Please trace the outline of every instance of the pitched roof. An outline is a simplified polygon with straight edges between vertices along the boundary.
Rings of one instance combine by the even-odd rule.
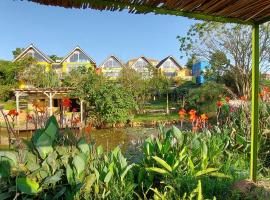
[[[183,68],[177,61],[173,56],[168,56],[166,57],[157,64],[156,68],[158,68],[165,62],[169,59],[171,59],[180,69],[184,69]]]
[[[112,58],[118,61],[123,68],[125,66],[121,60],[119,59],[114,55],[111,55],[107,57],[98,67],[99,68],[103,66],[106,62],[108,60],[111,58]]]
[[[92,63],[96,65],[96,62],[89,56],[78,46],[77,46],[69,53],[61,60],[60,65],[62,63],[70,56],[77,50],[81,51]]]
[[[35,49],[33,50],[35,51],[41,55],[48,63],[53,63],[54,61],[49,57],[37,48],[32,44],[31,44],[21,52],[13,61],[14,62],[25,56],[27,52],[31,49]]]
[[[140,57],[129,60],[128,63],[133,62],[131,65],[132,67],[140,58],[144,60],[150,65],[155,66],[151,63],[153,62],[157,62],[159,61],[151,58],[148,58],[144,56],[140,56]]]

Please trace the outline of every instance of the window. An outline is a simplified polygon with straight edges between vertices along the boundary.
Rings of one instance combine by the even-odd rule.
[[[175,72],[165,72],[164,75],[168,77],[173,77],[177,76],[177,73]]]
[[[162,67],[165,69],[173,68],[177,68],[176,64],[170,59],[166,60],[162,65]]]
[[[71,61],[69,62],[78,62],[78,54],[77,53],[73,53],[75,54],[71,55],[69,60]]]
[[[30,50],[27,54],[26,52],[26,57],[31,57],[35,59],[39,62],[45,62],[45,59],[38,53],[32,50],[33,51]]]
[[[84,54],[81,52],[75,52],[69,57],[69,61],[72,62],[81,62],[85,63],[86,62],[90,62],[89,58]]]
[[[135,70],[136,69],[140,69],[145,67],[149,65],[148,64],[146,61],[142,60],[138,60],[134,65]]]
[[[89,62],[89,58],[84,54],[83,53],[79,53],[78,55],[79,59],[78,62]]]
[[[111,58],[107,60],[104,64],[104,68],[121,68],[121,64],[116,60],[113,58]]]

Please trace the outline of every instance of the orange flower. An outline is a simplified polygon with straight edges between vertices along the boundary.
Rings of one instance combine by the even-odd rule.
[[[180,109],[178,113],[180,118],[180,119],[184,119],[184,118],[186,114],[186,113],[185,109],[181,108],[183,109]]]
[[[196,115],[196,110],[192,109],[189,111],[190,116],[191,115]]]
[[[243,101],[246,101],[247,99],[247,97],[246,96],[242,96],[239,98]]]
[[[193,121],[196,120],[196,115],[195,114],[191,114],[189,119],[191,120],[189,121]]]
[[[62,103],[63,107],[71,107],[71,105],[72,101],[68,98],[66,98],[62,100]]]
[[[208,120],[208,116],[206,114],[202,114],[200,117],[200,118],[202,122],[206,122]]]
[[[80,123],[80,119],[81,118],[77,117],[73,119],[72,124],[76,124],[75,125]]]
[[[218,100],[216,104],[219,109],[223,104],[220,100],[219,101]]]
[[[14,109],[11,110],[10,109],[7,115],[12,116],[18,116],[20,114]]]
[[[265,93],[264,91],[263,91],[259,93],[259,95],[262,99],[264,97]]]
[[[92,129],[92,125],[89,123],[87,127],[85,127],[85,131],[86,133],[90,133]]]
[[[263,90],[265,93],[269,93],[269,88],[268,87],[264,87]]]
[[[228,104],[230,100],[230,97],[228,95],[225,99]]]

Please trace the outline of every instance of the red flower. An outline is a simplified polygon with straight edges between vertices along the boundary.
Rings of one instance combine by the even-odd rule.
[[[216,104],[218,108],[219,108],[224,104],[220,101],[219,102],[218,100]]]
[[[78,109],[74,108],[73,107],[72,112],[77,112],[77,110]]]
[[[29,121],[33,119],[33,117],[29,114],[26,115],[26,120]]]
[[[228,104],[230,100],[230,97],[227,96],[225,99]]]
[[[65,107],[69,107],[67,108],[71,107],[71,105],[72,101],[68,98],[66,98],[62,100],[62,106]]]
[[[12,116],[18,116],[20,114],[14,109],[11,110],[10,109],[7,115]]]

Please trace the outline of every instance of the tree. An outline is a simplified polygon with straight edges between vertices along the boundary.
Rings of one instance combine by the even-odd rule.
[[[231,79],[231,86],[237,95],[241,96],[243,95],[250,96],[251,86],[251,62],[252,58],[251,35],[251,27],[249,26],[241,25],[223,24],[215,22],[203,22],[192,25],[186,35],[182,37],[178,37],[180,44],[180,50],[183,54],[190,55],[194,54],[209,61],[213,62],[213,58],[217,61],[216,57],[221,57],[225,58],[224,53],[226,56],[225,62],[222,63],[227,66],[224,68],[217,68],[221,74],[226,74],[227,78]],[[260,27],[260,56],[261,70],[267,70],[269,67],[270,53],[269,55],[270,45],[270,23],[266,23]]]
[[[64,57],[59,57],[56,55],[50,55],[49,57],[54,61],[56,62],[58,60],[62,60],[63,58]]]
[[[198,60],[198,59],[195,54],[192,54],[188,59],[187,64],[186,62],[186,67],[191,70],[192,70],[193,64],[194,64],[199,61]]]
[[[131,93],[127,92],[125,88],[121,85],[116,82],[110,81],[105,79],[102,75],[95,73],[95,71],[86,69],[85,67],[81,67],[73,71],[72,71],[69,78],[70,80],[68,85],[75,88],[71,95],[79,98],[83,100],[87,103],[87,111],[92,122],[96,125],[110,124],[114,124],[120,122],[126,122],[131,117],[132,111],[136,108],[136,104]],[[75,75],[77,77],[70,78]],[[77,76],[80,74],[82,76]]]
[[[55,87],[59,87],[61,83],[57,74],[55,70],[43,65],[38,64],[36,60],[30,57],[17,62],[18,64],[23,66],[23,69],[20,71],[19,76],[19,80],[23,81],[28,85],[38,88]]]
[[[4,61],[0,61],[0,100],[5,101],[9,100],[11,97],[13,93],[12,89],[16,88],[18,85],[18,75],[24,68],[24,66],[22,62],[16,62]]]
[[[21,55],[21,52],[25,49],[23,48],[17,48],[13,51],[12,52],[14,58],[16,58],[20,53]]]
[[[157,75],[153,77],[151,81],[151,85],[154,89],[155,87],[155,92],[159,94],[166,94],[166,113],[169,114],[169,92],[171,91],[171,87],[173,82],[173,80],[168,78],[167,77],[160,74],[155,74]]]
[[[153,77],[153,72],[150,71],[151,76],[146,77],[147,76],[142,75],[141,72],[137,72],[137,71],[129,67],[124,67],[126,68],[123,68],[119,77],[117,81],[120,84],[125,88],[126,92],[132,94],[136,103],[138,107],[136,108],[138,108],[137,112],[141,113],[144,112],[144,108],[146,103],[151,97],[152,93],[151,92],[151,87],[150,83],[151,77],[152,75]],[[149,71],[147,69],[147,71],[149,75]]]
[[[209,61],[211,68],[207,69],[206,76],[206,78],[213,80],[215,80],[218,82],[224,82],[223,80],[225,72],[227,72],[227,67],[228,69],[229,63],[230,62],[227,58],[225,53],[220,51],[215,51],[217,52],[213,52],[211,56]]]

